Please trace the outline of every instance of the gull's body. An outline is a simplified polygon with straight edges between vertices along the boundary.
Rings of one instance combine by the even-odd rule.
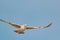
[[[4,20],[0,19],[0,21],[1,21],[12,26],[16,28],[17,29],[13,31],[19,34],[24,34],[25,30],[34,30],[46,28],[50,27],[52,24],[53,23],[48,24],[47,26],[39,27],[32,27],[25,25],[20,25],[14,24],[10,22],[8,22]]]

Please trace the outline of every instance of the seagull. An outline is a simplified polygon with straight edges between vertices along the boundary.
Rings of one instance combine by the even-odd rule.
[[[25,30],[35,30],[47,28],[51,26],[53,24],[51,23],[46,26],[38,27],[29,26],[25,24],[24,25],[20,25],[9,22],[6,21],[2,19],[0,19],[0,21],[12,26],[16,28],[17,29],[13,31],[19,34],[24,34],[25,32]]]

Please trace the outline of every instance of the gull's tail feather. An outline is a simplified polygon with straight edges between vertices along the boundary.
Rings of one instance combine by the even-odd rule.
[[[0,19],[1,22],[8,23],[8,22],[2,19]]]

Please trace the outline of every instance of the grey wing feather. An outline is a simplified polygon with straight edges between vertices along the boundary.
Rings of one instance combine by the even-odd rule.
[[[0,19],[1,22],[8,23],[7,21]]]
[[[13,24],[10,22],[8,22],[4,20],[0,19],[0,21],[4,22],[5,23],[15,27],[16,28],[20,28],[20,25],[14,24]]]
[[[40,29],[42,29],[50,27],[52,24],[51,22],[50,24],[49,24],[46,26],[40,27]]]
[[[46,26],[43,28],[47,28],[51,26],[53,24],[51,23]]]

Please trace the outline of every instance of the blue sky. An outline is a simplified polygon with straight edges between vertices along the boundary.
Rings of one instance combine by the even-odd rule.
[[[27,24],[31,26],[42,26],[46,25],[51,22],[54,24],[49,28],[35,31],[26,31],[24,35],[16,34],[18,33],[12,32],[16,29],[12,27],[5,24],[1,22],[0,23],[0,40],[60,40],[60,24],[59,26],[60,22],[60,0],[0,0],[0,19],[5,19],[3,20],[9,21],[13,23],[22,24]]]

